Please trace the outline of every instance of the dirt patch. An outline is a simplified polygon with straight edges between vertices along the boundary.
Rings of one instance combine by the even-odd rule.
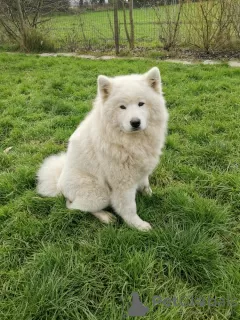
[[[215,60],[228,61],[234,59],[240,59],[240,52],[238,51],[216,51],[207,53],[203,51],[197,50],[183,49],[179,49],[181,50],[171,52],[170,55],[175,55],[176,58],[190,60]]]
[[[169,58],[169,59],[164,58],[166,59],[149,58],[152,59],[160,60],[173,63],[178,63],[186,65],[197,64],[211,65],[215,65],[223,63],[227,63],[230,67],[240,68],[240,61],[234,60],[217,60],[205,59],[207,60],[188,58],[190,59],[173,59]],[[120,57],[113,55],[94,56],[94,55],[71,53],[42,53],[38,56],[45,57],[56,57],[60,56],[69,57],[81,58],[95,60],[101,60],[122,59],[131,59],[135,60],[142,59],[150,59],[146,57]],[[16,53],[10,52],[7,54],[14,54]]]

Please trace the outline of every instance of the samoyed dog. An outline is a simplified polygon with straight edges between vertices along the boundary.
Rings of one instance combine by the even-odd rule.
[[[119,76],[111,78],[102,75],[98,76],[98,93],[92,110],[71,136],[69,142],[67,152],[48,157],[43,163],[37,175],[38,179],[37,190],[40,195],[52,197],[63,194],[66,199],[66,206],[70,209],[78,209],[92,214],[104,223],[110,223],[116,218],[113,214],[103,210],[110,205],[121,218],[130,226],[145,231],[151,229],[151,225],[139,217],[137,213],[135,198],[137,190],[151,195],[152,191],[149,184],[149,176],[157,165],[164,145],[167,130],[168,114],[163,96],[159,69],[155,67],[143,75],[135,75]]]

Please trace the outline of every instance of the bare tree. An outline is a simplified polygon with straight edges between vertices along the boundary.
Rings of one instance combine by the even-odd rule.
[[[22,49],[29,51],[28,45],[28,41],[35,31],[38,25],[49,20],[49,14],[53,11],[59,11],[66,10],[69,4],[68,0],[0,0],[0,23],[8,37],[18,43]]]
[[[186,24],[186,32],[188,35],[187,43],[204,50],[206,53],[210,53],[212,50],[216,50],[223,49],[229,46],[232,32],[233,31],[232,24],[232,15],[231,11],[232,5],[234,0],[200,0],[193,6],[190,0],[188,0],[189,4],[187,6],[184,11]]]
[[[84,4],[83,0],[79,0],[79,7],[82,7]]]
[[[165,50],[169,50],[175,47],[179,41],[179,35],[181,20],[182,11],[184,2],[184,0],[162,0],[162,6],[154,6],[153,9],[155,13],[159,26],[160,24],[159,34],[159,38],[162,43]]]

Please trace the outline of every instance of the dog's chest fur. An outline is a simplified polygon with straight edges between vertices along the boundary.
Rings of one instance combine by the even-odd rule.
[[[147,133],[143,133],[135,137],[129,135],[128,140],[123,141],[116,143],[109,141],[102,141],[101,148],[101,155],[102,156],[98,155],[100,164],[104,172],[107,176],[107,180],[115,180],[122,181],[122,179],[128,179],[133,182],[141,180],[145,176],[150,174],[156,166],[158,162],[161,151],[161,146],[163,143],[159,137],[160,136],[154,136],[150,138]]]

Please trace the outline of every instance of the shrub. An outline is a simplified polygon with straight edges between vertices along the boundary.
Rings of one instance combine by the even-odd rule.
[[[162,4],[165,5],[164,9],[163,11],[163,7],[159,6],[153,7],[156,16],[159,24],[160,25],[159,34],[159,40],[163,43],[163,47],[165,50],[169,50],[175,47],[176,47],[180,40],[179,30],[180,28],[180,21],[182,12],[183,4],[184,1],[171,0],[172,5],[168,5],[170,4],[169,0],[164,0]]]
[[[24,50],[31,52],[53,52],[55,51],[55,47],[53,42],[48,38],[45,37],[39,30],[35,29],[28,29],[26,33],[25,46]]]
[[[189,0],[184,11],[185,17],[184,16],[185,23],[185,27],[187,35],[186,43],[205,50],[208,54],[210,51],[223,49],[227,47],[231,43],[232,29],[232,24],[231,13],[233,0],[201,0],[194,4]]]

